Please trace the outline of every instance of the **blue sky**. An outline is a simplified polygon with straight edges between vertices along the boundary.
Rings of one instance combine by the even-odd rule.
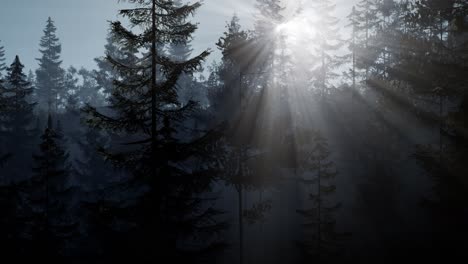
[[[0,44],[6,48],[7,64],[11,62],[15,55],[19,55],[27,69],[35,69],[37,65],[35,58],[39,58],[38,46],[47,19],[50,15],[55,22],[58,29],[57,34],[61,41],[63,65],[67,67],[71,65],[79,67],[95,68],[93,58],[103,55],[105,40],[108,28],[108,21],[118,19],[117,10],[126,7],[126,3],[118,3],[118,0],[0,0]],[[200,51],[207,48],[215,49],[215,43],[224,30],[226,22],[236,12],[241,19],[241,23],[247,28],[251,26],[254,13],[253,7],[256,0],[204,0],[204,4],[193,19],[200,24],[194,42],[195,51]],[[341,18],[351,9],[351,0],[337,0],[337,13]],[[217,59],[218,55],[214,54],[209,60]]]

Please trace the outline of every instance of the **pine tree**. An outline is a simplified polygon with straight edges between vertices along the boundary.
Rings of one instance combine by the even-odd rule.
[[[245,94],[243,90],[243,74],[249,72],[249,68],[254,62],[255,57],[251,56],[250,43],[250,38],[247,32],[241,29],[238,16],[234,15],[231,20],[226,26],[227,31],[224,32],[222,37],[218,41],[216,45],[223,55],[221,64],[218,70],[219,77],[222,87],[222,91],[217,91],[221,94],[223,102],[218,102],[225,106],[225,109],[220,109],[218,113],[222,119],[218,121],[224,121],[230,119],[236,111],[231,111],[234,109],[241,110],[241,103]]]
[[[424,197],[422,205],[430,214],[437,231],[434,235],[437,246],[445,246],[446,241],[453,238],[453,234],[464,234],[468,232],[464,224],[467,219],[466,213],[467,189],[465,181],[467,148],[466,132],[467,101],[466,78],[464,74],[467,70],[466,59],[466,36],[464,42],[454,41],[459,35],[466,34],[467,30],[463,23],[456,25],[460,15],[466,21],[466,14],[468,7],[465,1],[427,1],[416,2],[414,8],[415,16],[408,15],[411,25],[406,35],[410,37],[413,43],[407,44],[405,48],[416,46],[420,49],[420,53],[414,54],[405,53],[407,59],[404,63],[404,69],[412,69],[413,76],[405,76],[404,80],[408,82],[412,90],[433,104],[432,110],[434,118],[433,127],[438,130],[439,139],[431,144],[417,146],[415,156],[419,164],[433,181],[433,192],[431,196]],[[452,245],[451,250],[455,252],[461,252],[465,246]],[[413,78],[416,71],[418,78]]]
[[[34,254],[55,258],[62,257],[67,254],[66,249],[71,239],[77,232],[76,220],[72,217],[72,210],[73,189],[70,184],[70,166],[68,160],[68,154],[64,148],[64,144],[65,140],[59,125],[54,128],[51,116],[49,115],[46,129],[42,135],[39,147],[40,152],[33,156],[35,163],[33,170],[33,177],[23,185],[25,198],[23,206],[27,220],[26,222],[31,224],[27,232],[31,239]]]
[[[7,91],[5,87],[4,86],[4,80],[0,78],[0,116],[6,111],[8,103],[8,100],[6,99],[6,95],[5,95]]]
[[[255,45],[262,48],[255,48],[253,54],[257,64],[260,69],[254,69],[254,72],[266,72],[269,74],[263,74],[266,84],[273,79],[273,75],[275,70],[275,53],[279,50],[278,42],[277,27],[286,20],[283,15],[284,8],[280,0],[257,0],[256,5],[256,9],[258,13],[255,19],[254,26]]]
[[[123,65],[131,65],[135,64],[138,59],[137,56],[138,51],[136,47],[129,45],[125,45],[121,43],[116,39],[115,35],[110,32],[106,39],[108,41],[105,45],[105,56],[101,57],[95,58],[95,62],[97,63],[98,69],[93,71],[93,74],[99,88],[107,99],[111,96],[114,85],[114,80],[118,79],[120,75],[119,71],[115,68],[113,63],[107,59],[112,57],[114,61],[118,62]]]
[[[3,81],[4,80],[0,79],[0,118],[3,118],[3,115],[7,109],[8,103],[7,105],[7,100],[4,96],[4,94],[6,91],[5,87],[3,87]],[[10,158],[11,154],[9,154],[9,150],[3,149],[4,148],[0,149],[0,167],[4,167],[3,166],[9,158]]]
[[[333,80],[339,76],[336,71],[343,63],[343,59],[337,55],[337,52],[344,44],[340,37],[338,25],[339,21],[333,14],[335,7],[329,0],[313,0],[312,4],[314,8],[317,22],[315,28],[317,28],[317,34],[316,39],[318,44],[314,47],[318,63],[314,68],[312,74],[312,85],[321,97],[322,98],[327,95],[329,95],[334,87]]]
[[[0,79],[2,79],[2,75],[4,70],[6,70],[5,57],[5,52],[4,48],[1,44],[1,41],[0,44]]]
[[[96,75],[95,77],[94,72],[86,70],[85,68],[81,68],[78,72],[78,76],[82,81],[79,87],[78,92],[78,96],[80,100],[84,104],[90,104],[96,106],[101,107],[105,105],[104,89],[100,87],[96,80]]]
[[[7,70],[7,75],[6,79],[7,83],[6,88],[2,89],[0,101],[3,101],[4,110],[1,116],[2,125],[0,128],[3,149],[14,156],[9,164],[10,172],[15,177],[24,177],[28,174],[21,172],[24,168],[24,164],[28,162],[28,153],[32,146],[34,137],[33,133],[32,124],[34,118],[33,111],[35,104],[30,102],[30,96],[34,90],[27,81],[23,71],[24,66],[22,65],[18,56],[16,56],[14,61]]]
[[[64,71],[61,67],[62,62],[60,58],[62,48],[56,33],[57,29],[54,24],[54,21],[49,17],[44,31],[44,35],[41,39],[40,44],[40,50],[42,57],[38,59],[39,67],[36,71],[38,104],[40,109],[50,112],[52,111],[57,112],[62,106],[62,100],[66,100],[64,93],[65,93],[63,85]]]
[[[222,109],[223,93],[224,89],[223,89],[221,84],[220,73],[221,63],[218,63],[214,60],[208,68],[209,74],[208,78],[206,81],[207,95],[209,107],[211,113],[216,121],[220,119],[217,115],[223,113],[217,110]]]
[[[351,79],[353,91],[353,102],[356,95],[364,86],[360,86],[361,82],[368,80],[376,58],[376,50],[373,42],[378,23],[378,18],[377,1],[373,0],[361,0],[353,7],[351,12],[347,17],[350,23],[346,26],[351,28],[351,36],[348,42],[348,48],[351,52],[350,56],[352,64],[349,72],[345,73],[345,77]]]
[[[365,69],[365,79],[369,78],[369,72],[373,62],[373,58],[375,57],[373,50],[374,50],[373,46],[371,42],[371,38],[375,33],[378,23],[376,0],[361,0],[353,9],[352,13],[349,17],[352,22],[354,43],[353,48],[356,68]]]
[[[193,50],[190,39],[187,39],[186,41],[178,43],[170,43],[168,46],[167,51],[170,57],[173,61],[180,62],[186,61],[191,57]],[[174,0],[174,7],[179,8],[183,6],[183,4],[182,0]],[[185,23],[188,22],[183,19],[179,22],[181,23]]]
[[[26,81],[33,87],[36,87],[36,79],[35,75],[32,70],[29,70]],[[32,94],[32,98],[37,98],[37,96],[36,89],[34,89]]]
[[[155,1],[149,6],[138,1],[130,1],[140,6],[142,14],[135,9],[122,10],[121,14],[130,18],[133,26],[140,26],[145,29],[143,34],[137,35],[125,29],[120,22],[112,22],[113,37],[124,44],[124,48],[137,52],[137,47],[151,47],[150,55],[142,59],[135,57],[133,64],[125,64],[117,59],[108,56],[108,60],[118,71],[123,80],[114,80],[114,87],[110,102],[113,108],[121,113],[117,122],[100,114],[94,107],[87,107],[86,112],[90,114],[89,124],[96,126],[101,126],[116,130],[126,131],[135,134],[145,135],[140,144],[151,143],[150,149],[145,148],[151,153],[156,154],[158,138],[158,123],[162,121],[165,116],[170,116],[172,120],[178,116],[182,117],[196,106],[193,102],[182,107],[178,101],[175,84],[181,73],[194,71],[209,53],[205,52],[190,60],[183,62],[173,62],[168,58],[156,53],[156,47],[158,43],[172,42],[176,43],[185,41],[197,27],[191,23],[181,23],[181,18],[189,17],[201,4],[186,5],[178,8],[171,3],[156,7],[159,3]],[[165,75],[159,76],[160,80],[156,83],[156,66],[161,67]],[[162,16],[154,12],[157,7],[170,14]],[[153,25],[157,19],[163,19],[159,25]]]
[[[284,8],[281,3],[281,0],[256,0],[256,8],[259,12],[256,18],[255,23],[255,32],[257,36],[261,38],[265,38],[264,40],[270,39],[270,40],[275,38],[275,33],[277,26],[283,22],[284,18],[282,14]]]
[[[184,104],[191,100],[199,102],[205,101],[205,97],[202,92],[199,83],[196,82],[196,78],[191,74],[182,73],[179,79],[177,85],[178,95],[180,102]],[[190,38],[186,41],[178,43],[170,43],[167,47],[166,51],[169,58],[174,61],[177,62],[187,61],[191,56],[193,52]],[[183,5],[182,0],[174,0],[174,7],[182,7]],[[181,23],[186,23],[187,21],[182,20]]]
[[[218,75],[220,85],[216,99],[220,107],[216,111],[219,119],[218,122],[226,122],[224,137],[225,148],[220,151],[220,161],[223,165],[223,169],[222,174],[224,179],[235,188],[238,198],[237,203],[238,215],[239,247],[239,263],[243,263],[244,259],[244,218],[251,220],[253,210],[245,210],[243,197],[246,190],[254,185],[253,165],[255,159],[250,152],[254,149],[247,135],[253,124],[248,124],[249,120],[248,106],[252,98],[247,95],[247,85],[249,81],[248,74],[260,70],[257,60],[259,55],[256,45],[253,42],[254,38],[246,31],[241,28],[240,21],[236,14],[226,26],[226,30],[217,43],[218,49],[223,53],[222,62],[216,70]]]
[[[383,80],[387,80],[389,77],[389,70],[392,63],[392,54],[394,54],[393,50],[397,46],[397,42],[394,37],[395,37],[394,33],[397,26],[395,18],[396,4],[394,0],[382,0],[377,2],[377,16],[379,17],[378,26],[377,25],[378,32],[375,37],[374,44],[376,48],[377,56],[378,56],[374,63],[376,72],[376,78]]]
[[[130,229],[134,237],[139,238],[123,253],[143,259],[151,259],[164,256],[173,258],[184,257],[176,252],[185,250],[177,246],[179,241],[185,237],[171,227],[182,225],[187,227],[186,237],[195,232],[202,232],[195,226],[204,225],[205,216],[195,217],[200,213],[210,215],[216,214],[215,210],[201,210],[198,195],[208,187],[211,181],[206,167],[194,167],[188,172],[183,164],[189,159],[200,159],[200,151],[207,149],[203,146],[207,141],[206,135],[200,139],[180,139],[181,126],[195,109],[197,104],[191,101],[186,104],[181,103],[177,93],[176,84],[182,73],[190,74],[199,68],[202,61],[210,54],[206,51],[186,61],[174,61],[166,55],[158,51],[158,46],[173,43],[185,43],[196,29],[196,25],[186,21],[200,6],[200,2],[178,7],[171,1],[147,1],[131,0],[137,7],[133,9],[120,10],[120,14],[129,19],[131,26],[141,28],[138,34],[125,28],[121,22],[111,22],[112,37],[123,49],[134,52],[132,61],[123,62],[118,58],[106,57],[116,70],[119,77],[115,81],[109,101],[113,114],[107,115],[88,105],[83,111],[88,115],[87,122],[92,128],[100,128],[126,136],[122,139],[127,147],[116,149],[101,149],[107,160],[129,172],[131,181],[126,184],[137,184],[148,191],[134,193],[138,202],[123,208],[112,207],[112,210],[123,211],[122,221],[140,223]],[[155,243],[145,243],[146,239],[156,239]]]
[[[352,63],[352,67],[350,71],[351,71],[352,83],[353,92],[356,92],[357,87],[356,89],[357,75],[358,75],[356,62],[357,62],[357,30],[359,26],[358,18],[358,14],[356,10],[356,7],[353,6],[352,11],[348,18],[350,21],[350,25],[352,28],[351,39],[349,47],[350,51],[351,49]]]
[[[336,191],[336,187],[333,182],[338,173],[333,162],[330,158],[329,146],[327,140],[322,136],[320,132],[313,132],[311,145],[303,145],[300,166],[302,172],[313,172],[313,178],[308,177],[303,179],[304,183],[315,188],[309,195],[310,200],[312,207],[304,210],[297,210],[298,213],[304,217],[304,227],[306,231],[305,238],[301,245],[308,255],[318,258],[318,263],[325,259],[329,259],[337,256],[341,249],[339,242],[345,237],[336,231],[336,222],[334,215],[341,205],[332,202]]]
[[[79,89],[79,85],[78,82],[79,82],[77,69],[72,66],[67,69],[67,70],[64,77],[64,87],[66,87],[68,94],[66,100],[66,112],[71,113],[75,113],[79,114],[78,112],[82,102],[80,100],[79,93],[80,93]]]
[[[97,65],[98,69],[93,71],[98,85],[103,91],[107,98],[112,93],[113,85],[113,80],[117,78],[117,71],[114,69],[112,64],[104,57],[100,57],[94,59]],[[106,55],[115,59],[119,61],[123,61],[124,59],[120,49],[116,41],[113,40],[112,34],[109,34],[106,39],[106,43],[104,47]]]
[[[439,133],[438,151],[441,159],[443,154],[444,142],[447,131],[448,99],[459,97],[465,80],[461,77],[466,69],[464,65],[463,46],[451,40],[457,34],[453,26],[458,16],[465,16],[467,8],[462,1],[444,1],[428,0],[415,2],[409,7],[403,6],[405,12],[403,16],[406,22],[400,31],[405,41],[399,48],[400,62],[392,71],[392,77],[405,83],[409,90],[414,93],[413,100],[420,105],[422,100],[425,105],[432,104],[428,109],[435,108],[430,118],[424,117],[424,121],[438,126]]]
[[[28,127],[31,123],[32,116],[32,111],[35,104],[29,102],[29,97],[32,93],[33,89],[27,80],[26,76],[23,72],[24,65],[20,61],[19,57],[17,55],[14,61],[8,69],[8,73],[7,80],[8,84],[7,89],[7,97],[11,103],[9,104],[10,111],[14,111],[13,116],[5,123],[5,127],[12,132],[16,134]]]

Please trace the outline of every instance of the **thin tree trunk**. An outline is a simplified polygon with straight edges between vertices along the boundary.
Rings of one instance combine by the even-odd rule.
[[[243,202],[242,198],[243,192],[242,184],[239,184],[238,189],[238,211],[239,231],[239,263],[242,264],[243,264],[243,220],[242,216],[243,208]]]
[[[45,178],[46,184],[46,193],[45,212],[45,238],[46,256],[49,256],[50,252],[49,239],[49,174],[48,171]]]
[[[368,52],[369,33],[369,3],[370,2],[366,1],[366,35],[365,44],[366,52]],[[365,60],[366,58],[365,66],[366,64],[366,80],[367,82],[369,71],[369,67],[367,63],[367,61],[370,59],[366,57]]]
[[[352,72],[353,84],[352,99],[353,105],[354,107],[355,101],[355,97],[357,93],[356,88],[356,47],[355,49],[356,41],[356,26],[354,23],[353,27],[353,31],[352,50],[353,48],[352,55],[352,60],[353,66]]]
[[[152,176],[155,177],[156,175],[155,161],[156,157],[157,138],[156,113],[156,89],[157,79],[156,72],[157,68],[156,66],[157,60],[156,62],[157,57],[156,50],[156,0],[152,0],[152,37],[151,54],[152,58],[151,91],[152,96],[151,109],[151,118],[152,122],[151,131],[152,153],[152,159],[151,163],[152,169]]]
[[[441,94],[439,97],[439,108],[440,106],[439,113],[439,119],[440,117],[439,126],[439,159],[440,165],[442,165],[442,161],[443,143],[443,103],[443,97]]]
[[[317,233],[318,231],[317,238],[317,246],[318,258],[319,264],[321,261],[321,216],[321,162],[319,159],[318,174],[318,196],[317,194],[318,202],[318,214]]]

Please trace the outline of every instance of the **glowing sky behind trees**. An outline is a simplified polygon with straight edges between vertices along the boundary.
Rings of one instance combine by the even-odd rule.
[[[28,70],[37,67],[37,63],[35,59],[39,57],[39,42],[47,17],[51,16],[58,29],[58,36],[62,44],[62,58],[65,68],[71,65],[78,67],[95,68],[94,58],[102,56],[104,52],[105,36],[108,29],[108,21],[117,19],[117,10],[123,8],[127,5],[116,0],[82,0],[78,1],[68,0],[2,0],[2,6],[0,10],[0,41],[5,48],[7,60],[10,64],[15,55],[19,55]],[[235,12],[240,18],[241,24],[246,28],[252,28],[255,11],[254,6],[255,0],[206,0],[193,20],[200,23],[194,42],[195,52],[210,48],[216,51],[215,44],[225,29],[226,23]],[[355,0],[337,0],[337,17],[345,18]],[[297,1],[286,0],[285,4],[289,6],[295,6]],[[208,62],[219,58],[219,52],[209,57]]]

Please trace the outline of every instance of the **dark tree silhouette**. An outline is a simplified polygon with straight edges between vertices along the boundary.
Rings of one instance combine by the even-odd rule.
[[[5,58],[5,52],[4,48],[0,43],[0,79],[3,78],[3,71],[7,70],[6,69]]]
[[[60,126],[53,126],[52,117],[49,115],[46,129],[41,137],[41,142],[39,146],[39,153],[33,156],[34,160],[33,174],[32,178],[22,184],[22,194],[23,200],[21,204],[23,219],[28,242],[32,254],[39,257],[47,257],[53,259],[58,259],[68,255],[67,247],[71,246],[71,239],[78,233],[77,225],[77,221],[73,216],[72,211],[73,207],[72,205],[74,190],[71,185],[70,178],[71,168],[68,161],[68,155],[64,147],[64,138]]]
[[[336,231],[336,222],[334,215],[341,205],[338,203],[334,203],[332,195],[336,192],[336,186],[333,182],[338,173],[333,162],[330,159],[330,152],[327,140],[322,136],[320,132],[313,132],[311,141],[312,145],[307,146],[303,146],[301,157],[304,159],[300,163],[301,170],[307,173],[312,173],[312,177],[306,175],[302,181],[307,185],[311,186],[316,189],[309,193],[309,197],[312,207],[304,210],[298,210],[296,211],[304,217],[304,227],[306,230],[304,241],[300,243],[306,253],[313,257],[317,258],[318,262],[325,260],[330,260],[339,255],[341,249],[340,244],[345,236]]]
[[[4,103],[4,110],[1,115],[2,125],[0,132],[2,136],[1,139],[3,147],[12,157],[4,174],[10,176],[9,180],[15,180],[24,179],[27,174],[25,174],[24,167],[20,165],[26,163],[31,159],[28,156],[34,142],[34,133],[32,125],[33,119],[33,111],[35,104],[30,101],[30,96],[32,93],[33,89],[27,81],[23,71],[24,66],[21,63],[17,55],[14,61],[7,70],[6,87],[0,93],[1,99]]]
[[[44,31],[44,35],[41,39],[40,44],[40,48],[41,58],[37,59],[39,63],[39,67],[36,71],[37,100],[40,109],[50,112],[52,111],[57,112],[63,103],[62,100],[66,100],[66,98],[63,81],[64,75],[64,71],[61,67],[62,62],[60,58],[62,48],[56,33],[57,29],[54,24],[54,21],[49,17]]]
[[[106,60],[114,67],[118,78],[114,79],[112,92],[109,98],[110,109],[104,113],[91,105],[85,106],[86,122],[93,128],[99,128],[125,136],[121,138],[122,145],[115,141],[110,144],[114,148],[100,149],[105,158],[128,173],[129,178],[122,183],[131,189],[127,195],[136,201],[120,206],[109,206],[114,215],[126,224],[126,232],[121,228],[112,230],[127,238],[125,243],[128,247],[118,255],[132,257],[144,260],[159,258],[184,259],[190,255],[213,248],[209,234],[217,232],[223,227],[212,220],[219,212],[202,204],[201,194],[210,188],[212,179],[211,166],[204,166],[202,162],[207,156],[212,132],[198,138],[186,137],[183,128],[198,106],[193,100],[183,104],[178,96],[176,84],[182,74],[190,74],[197,70],[210,52],[205,51],[191,59],[176,62],[160,51],[159,47],[169,44],[185,44],[196,29],[196,25],[186,21],[200,7],[200,3],[177,6],[174,2],[158,1],[143,1],[131,0],[137,8],[121,10],[120,14],[129,19],[131,26],[140,28],[142,33],[135,33],[125,28],[121,22],[111,22],[112,39],[116,41],[121,49],[126,51],[126,58],[115,58],[109,53]],[[96,209],[96,203],[89,205],[95,217],[106,217]],[[194,248],[181,246],[184,241],[196,243]],[[199,239],[206,236],[210,239],[204,241]],[[200,166],[191,163],[198,160]],[[181,254],[181,252],[193,252],[189,254]]]
[[[3,87],[3,81],[4,80],[0,79],[0,116],[2,116],[4,112],[7,108],[7,100],[4,96],[4,94],[6,91],[5,87]],[[7,153],[7,150],[2,149],[0,153],[0,166],[3,166],[8,159],[9,159],[10,155],[11,154]]]
[[[319,37],[318,38],[319,42],[316,48],[317,59],[318,63],[314,68],[312,72],[312,86],[318,91],[320,96],[323,97],[331,93],[331,91],[334,87],[332,80],[339,76],[335,70],[343,64],[343,59],[337,55],[337,51],[342,47],[344,43],[341,38],[338,27],[339,19],[335,17],[333,13],[336,6],[328,0],[322,1],[316,0],[318,1],[313,1],[314,7],[317,11],[319,17],[317,18],[320,22],[321,26],[317,28]]]

